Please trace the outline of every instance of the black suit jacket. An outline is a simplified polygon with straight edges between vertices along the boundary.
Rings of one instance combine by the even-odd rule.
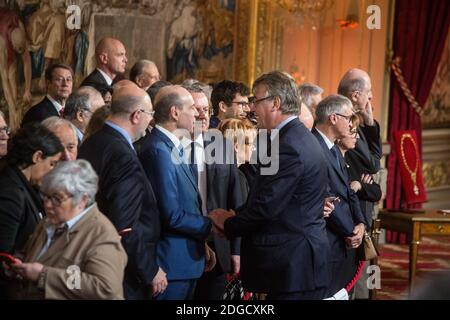
[[[26,113],[22,121],[22,128],[25,124],[33,122],[41,122],[46,119],[50,117],[55,116],[59,117],[60,115],[53,104],[52,103],[46,96],[42,101],[29,109]]]
[[[223,137],[222,144],[224,148],[222,161],[219,163],[206,164],[207,176],[207,201],[206,206],[208,212],[218,208],[222,208],[227,210],[231,209],[235,210],[239,207],[243,205],[244,201],[239,178],[238,170],[233,157],[233,147],[230,141]],[[240,255],[241,238],[235,238],[230,241],[214,234],[214,245],[218,260],[223,271],[227,273],[231,272],[230,255]],[[205,143],[205,147],[207,147],[211,138],[207,131],[204,135]]]
[[[343,259],[347,256],[347,250],[345,242],[345,237],[352,236],[355,224],[363,223],[367,226],[363,213],[361,211],[358,198],[356,194],[350,187],[350,182],[344,163],[342,156],[340,152],[338,154],[340,158],[340,168],[337,167],[336,160],[317,129],[313,128],[312,132],[320,143],[324,155],[327,160],[328,184],[328,188],[329,195],[338,196],[341,202],[335,204],[335,209],[331,215],[326,219],[327,223],[328,239],[330,243],[331,251],[331,261],[339,261]]]
[[[359,139],[357,140],[355,148],[346,152],[345,159],[350,166],[356,168],[362,173],[376,174],[380,169],[380,160],[382,156],[382,148],[380,134],[380,128],[378,123],[376,120],[374,126],[359,126],[357,130],[358,131]]]
[[[237,211],[235,216],[225,221],[225,232],[228,237],[242,236],[241,257],[241,275],[245,289],[255,292],[270,293],[308,291],[326,287],[329,283],[328,260],[328,244],[323,216],[323,208],[327,182],[327,165],[321,149],[317,141],[300,121],[296,118],[284,126],[279,133],[279,153],[273,151],[278,156],[280,166],[274,175],[261,175],[261,165],[246,205]]]
[[[80,86],[89,86],[94,88],[102,94],[102,96],[108,91],[110,91],[111,87],[103,76],[96,68],[95,70],[84,79]]]
[[[99,176],[99,188],[96,199],[99,208],[112,222],[119,231],[128,228],[133,230],[122,237],[122,243],[128,255],[128,263],[125,273],[124,286],[126,299],[144,299],[149,298],[149,286],[159,267],[156,260],[156,244],[160,236],[160,220],[156,200],[151,186],[139,161],[135,152],[122,135],[110,126],[105,124],[103,128],[85,140],[80,148],[79,157],[89,161]]]
[[[370,126],[358,127],[358,132],[359,138],[354,149],[347,151],[345,155],[345,159],[349,167],[349,172],[351,176],[351,181],[356,180],[360,181],[361,174],[376,174],[380,169],[380,160],[382,156],[382,150],[379,124],[375,120],[375,126]],[[369,228],[372,223],[372,214],[375,202],[381,200],[381,191],[380,186],[376,184],[370,185],[363,185],[363,189],[357,193],[360,200],[360,206],[365,215],[366,220]]]
[[[42,218],[42,211],[43,213],[42,203],[38,195],[22,173],[18,168],[7,166],[0,174],[0,252],[7,252],[11,253],[22,250],[29,237],[34,231],[37,225]]]

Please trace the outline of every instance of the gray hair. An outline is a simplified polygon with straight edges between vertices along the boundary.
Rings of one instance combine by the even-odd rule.
[[[346,105],[352,108],[352,104],[350,100],[346,97],[338,94],[334,94],[327,97],[320,102],[317,107],[316,110],[317,123],[321,124],[325,124],[330,116],[334,113],[341,113],[345,105]]]
[[[261,85],[265,85],[267,89],[269,96],[279,97],[281,101],[281,110],[282,114],[289,115],[298,115],[300,111],[300,98],[296,84],[293,78],[284,72],[278,71],[273,71],[269,73],[264,74],[254,81],[253,86],[253,92],[257,86]]]
[[[76,137],[77,137],[77,133],[76,128],[71,122],[65,119],[60,118],[56,116],[52,116],[42,121],[41,124],[45,127],[52,132],[54,132],[61,127],[65,126],[71,128],[75,136]]]
[[[182,109],[184,101],[183,100],[183,96],[176,92],[162,93],[159,91],[155,98],[154,112],[154,118],[156,123],[161,124],[165,123],[169,120],[170,116],[170,107],[174,106],[179,109]],[[174,87],[180,87],[178,86],[171,86]],[[166,88],[170,86],[164,87]]]
[[[150,60],[143,59],[138,61],[131,67],[130,74],[129,76],[131,81],[135,82],[137,77],[143,74],[144,70],[144,68],[148,65],[153,65],[156,67],[157,67],[155,63],[154,62]]]
[[[49,193],[53,191],[62,190],[70,193],[73,197],[73,206],[78,205],[84,195],[88,197],[87,205],[94,203],[98,187],[98,177],[96,173],[89,162],[81,159],[81,160],[59,162],[57,166],[46,175],[44,177],[42,181],[41,190],[45,193]]]
[[[209,85],[201,82],[198,80],[190,78],[188,78],[182,82],[181,86],[190,92],[201,92],[205,94],[209,101],[211,98],[212,90],[213,90],[212,86]]]
[[[6,121],[4,113],[0,110],[0,117],[1,117]]]
[[[355,78],[346,78],[344,77],[340,82],[338,88],[338,94],[348,97],[350,97],[351,96],[353,92],[358,91],[362,92],[366,87],[366,83],[365,79],[361,77]]]
[[[71,120],[75,119],[78,112],[83,111],[89,111],[91,110],[91,106],[89,98],[89,95],[86,93],[79,93],[78,91],[69,96],[66,102],[64,110],[64,118],[70,120]]]
[[[303,103],[311,110],[312,106],[312,96],[321,94],[325,91],[322,88],[314,84],[308,83],[304,83],[298,87],[299,94],[301,98]]]

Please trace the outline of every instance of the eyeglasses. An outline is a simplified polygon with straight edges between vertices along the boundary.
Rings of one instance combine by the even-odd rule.
[[[352,130],[351,132],[350,130],[350,136],[353,138],[358,138],[358,132],[356,130]]]
[[[56,194],[52,195],[47,195],[49,194],[42,193],[43,199],[44,202],[49,201],[51,202],[53,206],[59,207],[65,201],[74,196],[72,195],[67,195],[66,197],[60,196]]]
[[[3,126],[5,127],[0,127],[0,133],[3,132],[7,135],[9,135],[11,132],[9,127],[7,126]]]
[[[352,119],[354,116],[353,114],[348,116],[338,113],[335,113],[335,114],[344,118],[350,123],[352,120]]]
[[[254,97],[253,104],[256,106],[258,103],[263,101],[266,100],[275,98],[275,96],[273,95],[269,95],[271,96],[263,97],[265,98],[255,99]]]
[[[246,141],[245,144],[246,146],[250,147],[252,151],[255,151],[256,149],[256,145],[254,143]]]
[[[143,109],[138,109],[138,110],[151,116],[153,116],[155,112],[156,111],[147,111]]]

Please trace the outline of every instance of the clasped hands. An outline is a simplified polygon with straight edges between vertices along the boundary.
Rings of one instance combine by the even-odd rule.
[[[225,237],[224,230],[224,224],[227,219],[231,217],[235,216],[235,212],[232,210],[226,211],[228,210],[220,209],[221,208],[213,210],[209,212],[208,216],[211,220],[213,224],[213,228],[212,229],[213,233],[214,233],[222,237]]]

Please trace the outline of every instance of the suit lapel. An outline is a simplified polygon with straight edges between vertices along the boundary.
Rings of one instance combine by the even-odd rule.
[[[336,173],[337,175],[342,181],[345,185],[347,185],[346,178],[343,176],[344,172],[342,169],[342,160],[341,158],[339,162],[340,162],[341,168],[338,168],[335,157],[334,156],[331,151],[328,147],[320,133],[318,132],[316,128],[313,128],[312,133],[315,135],[319,142],[323,150],[328,162],[331,163],[331,166]],[[340,159],[341,157],[342,159],[342,157],[338,155]]]
[[[174,164],[180,166],[182,170],[197,192],[199,193],[198,187],[194,177],[193,178],[192,172],[188,165],[185,162],[185,161],[180,158],[178,151],[172,152],[175,147],[173,143],[166,135],[156,128],[152,129],[152,134],[154,134],[158,136],[166,145],[170,152],[175,158],[179,164]]]

